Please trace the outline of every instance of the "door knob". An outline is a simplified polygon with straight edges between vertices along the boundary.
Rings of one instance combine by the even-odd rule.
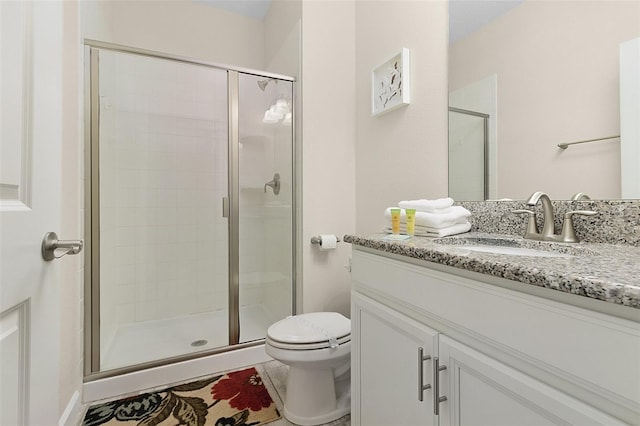
[[[49,232],[45,234],[42,243],[41,250],[42,256],[45,261],[50,261],[54,259],[60,258],[68,254],[74,255],[80,253],[83,247],[83,240],[59,240],[57,234],[54,232]],[[55,250],[65,250],[60,254],[56,256]]]

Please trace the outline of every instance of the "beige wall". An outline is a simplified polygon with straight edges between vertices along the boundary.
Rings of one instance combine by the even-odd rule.
[[[406,198],[429,198],[447,195],[447,3],[443,1],[359,1],[303,1],[303,114],[303,230],[302,234],[303,266],[303,311],[335,310],[347,314],[349,310],[350,277],[345,268],[351,251],[349,244],[339,244],[337,251],[320,252],[308,243],[312,235],[326,233],[378,232],[384,227],[383,210]],[[412,56],[412,100],[410,105],[377,117],[371,117],[371,70],[397,53],[403,47],[410,48]]]
[[[347,265],[351,248],[349,244],[339,243],[337,250],[321,252],[309,243],[312,235],[333,233],[340,236],[355,231],[355,152],[354,148],[355,132],[355,6],[352,0],[338,2],[328,1],[304,1],[303,5],[302,110],[302,234],[300,240],[303,259],[303,276],[302,307],[304,312],[323,311],[335,311],[349,315],[350,275],[343,265]]]
[[[264,69],[264,22],[187,0],[110,1],[90,0],[82,3],[83,13],[83,37],[108,42],[167,53],[224,64],[255,69]]]
[[[498,197],[522,199],[539,190],[548,192],[552,198],[566,199],[579,190],[595,198],[620,198],[620,146],[618,140],[574,146],[563,152],[555,146],[559,143],[619,135],[619,43],[640,35],[640,3],[633,1],[527,1],[482,29],[452,46],[450,58],[450,90],[456,90],[497,72],[497,89]]]
[[[358,233],[380,232],[386,223],[383,216],[384,209],[404,199],[447,197],[447,29],[448,14],[446,1],[395,1],[356,1],[356,8],[356,167],[356,229]],[[402,47],[411,49],[411,104],[380,116],[371,117],[371,70],[399,52]]]
[[[300,38],[302,10],[302,0],[273,0],[268,12],[264,20],[264,70],[293,77],[299,77],[300,65]]]

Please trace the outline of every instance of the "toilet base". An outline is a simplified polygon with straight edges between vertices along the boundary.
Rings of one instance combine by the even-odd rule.
[[[331,370],[313,370],[290,367],[284,407],[284,417],[291,422],[303,426],[312,426],[330,422],[342,417],[350,412],[350,379],[348,370],[341,378],[335,379]],[[310,382],[314,385],[309,387]]]

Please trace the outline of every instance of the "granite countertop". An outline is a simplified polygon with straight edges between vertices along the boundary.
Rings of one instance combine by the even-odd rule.
[[[599,243],[580,243],[574,244],[533,241],[510,235],[491,234],[476,232],[442,238],[413,237],[400,241],[389,241],[386,234],[375,234],[363,236],[345,235],[344,241],[355,245],[480,273],[527,284],[608,302],[633,308],[640,309],[640,247]],[[463,245],[471,243],[469,239],[492,239],[492,245],[513,246],[568,254],[568,257],[537,257],[479,252],[465,249]]]

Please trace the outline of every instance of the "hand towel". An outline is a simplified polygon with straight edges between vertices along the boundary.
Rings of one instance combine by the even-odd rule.
[[[401,208],[406,209],[415,209],[418,211],[433,213],[448,213],[454,202],[453,198],[440,198],[442,199],[428,200],[424,199],[416,200],[402,201],[397,205]]]
[[[415,219],[416,225],[429,227],[439,229],[460,223],[467,220],[465,219],[471,216],[471,214],[468,210],[460,206],[452,206],[449,213],[440,214],[423,212],[416,212]],[[406,214],[404,209],[401,209],[401,223],[406,223]],[[391,215],[391,208],[387,208],[385,211],[385,217],[390,219]]]
[[[464,233],[470,231],[471,227],[471,223],[465,220],[463,223],[460,223],[443,228],[438,229],[423,227],[416,227],[414,234],[414,236],[427,237],[442,237]],[[406,226],[401,224],[400,231],[406,235]],[[392,233],[391,227],[384,228],[384,232],[389,234]]]

